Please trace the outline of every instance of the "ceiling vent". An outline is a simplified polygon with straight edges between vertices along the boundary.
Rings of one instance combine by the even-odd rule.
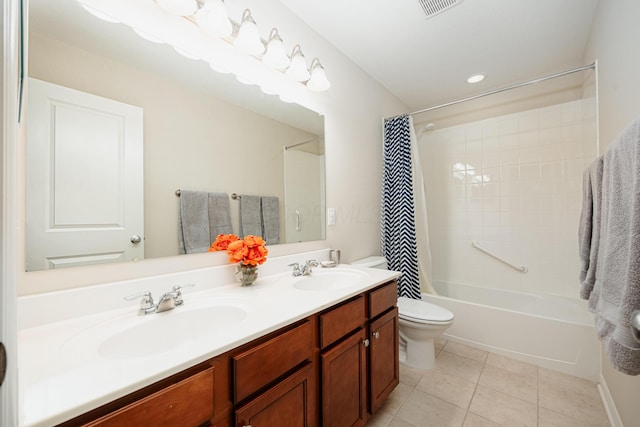
[[[429,18],[435,15],[453,7],[461,3],[463,0],[418,0],[428,19]]]

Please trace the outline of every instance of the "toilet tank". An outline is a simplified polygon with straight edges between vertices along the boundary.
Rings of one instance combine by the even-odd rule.
[[[383,269],[388,269],[387,261],[385,257],[381,256],[371,256],[366,258],[365,258],[354,261],[350,264],[365,267]]]

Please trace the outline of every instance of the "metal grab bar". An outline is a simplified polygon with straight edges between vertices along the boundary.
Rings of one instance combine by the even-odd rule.
[[[507,265],[524,274],[528,273],[528,268],[523,265],[518,265],[514,264],[502,257],[482,247],[478,242],[474,240],[471,244],[475,248],[498,260]]]

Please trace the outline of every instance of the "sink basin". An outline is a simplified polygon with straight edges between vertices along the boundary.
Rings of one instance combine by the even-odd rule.
[[[366,273],[357,270],[337,269],[328,269],[322,270],[318,269],[314,269],[311,275],[298,277],[288,276],[284,279],[289,281],[294,288],[306,291],[323,291],[341,289],[358,285],[362,283],[367,276]]]
[[[138,357],[170,351],[174,349],[181,343],[188,340],[197,340],[205,336],[220,330],[242,322],[247,316],[247,312],[243,307],[228,305],[215,305],[190,310],[183,307],[161,313],[148,315],[148,321],[126,328],[104,340],[98,347],[98,353],[104,357],[112,359]]]
[[[76,358],[97,356],[108,359],[121,359],[146,357],[178,350],[185,344],[196,346],[226,334],[233,334],[237,326],[242,324],[248,316],[250,307],[241,300],[223,298],[217,299],[186,301],[184,305],[168,311],[140,316],[136,315],[135,308],[125,314],[106,320],[82,330],[63,344],[60,350],[62,357],[72,357]]]

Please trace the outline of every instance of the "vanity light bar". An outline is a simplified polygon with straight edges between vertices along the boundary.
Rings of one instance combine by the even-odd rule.
[[[306,96],[304,90],[320,92],[330,88],[324,70],[314,73],[314,63],[309,70],[305,61],[295,60],[304,64],[306,79],[294,81],[284,76],[291,64],[291,58],[284,52],[277,61],[271,61],[268,54],[271,43],[280,44],[275,51],[282,51],[284,46],[277,30],[273,28],[268,41],[257,35],[263,48],[261,53],[238,55],[239,50],[234,45],[242,25],[227,18],[232,30],[220,31],[226,34],[212,34],[203,29],[197,21],[203,21],[205,17],[197,18],[204,7],[210,8],[209,13],[216,11],[226,12],[222,0],[197,0],[197,9],[188,16],[169,13],[161,7],[159,1],[139,0],[76,0],[86,9],[108,17],[111,22],[119,22],[132,28],[137,34],[143,34],[149,39],[172,46],[177,52],[208,62],[213,70],[235,74],[238,80],[244,83],[257,85],[266,94],[278,95],[282,99],[301,101]],[[252,13],[246,9],[242,21],[248,21]],[[160,0],[164,3],[171,2],[180,3],[184,0]],[[213,21],[214,16],[210,15],[205,19]],[[179,6],[174,10],[182,10]]]
[[[306,85],[309,90],[316,92],[326,91],[330,86],[324,67],[320,66],[321,70],[313,76],[314,63],[308,68],[299,44],[295,46],[290,57],[284,52],[280,52],[283,48],[283,42],[276,27],[272,29],[268,40],[262,39],[258,31],[257,25],[249,9],[245,9],[240,25],[226,15],[223,0],[198,0],[198,9],[194,14],[186,16],[180,15],[201,28],[206,32],[210,33],[203,25],[203,19],[198,19],[198,15],[206,8],[215,7],[210,13],[216,12],[220,14],[216,19],[221,22],[228,22],[231,30],[218,35],[219,38],[235,46],[240,50],[256,58],[269,67],[282,72],[286,75],[293,75],[292,79]],[[154,0],[161,6],[166,0]],[[239,76],[240,81],[248,83],[243,76]],[[275,52],[277,51],[278,58],[274,60]],[[183,0],[171,0],[179,2]]]

